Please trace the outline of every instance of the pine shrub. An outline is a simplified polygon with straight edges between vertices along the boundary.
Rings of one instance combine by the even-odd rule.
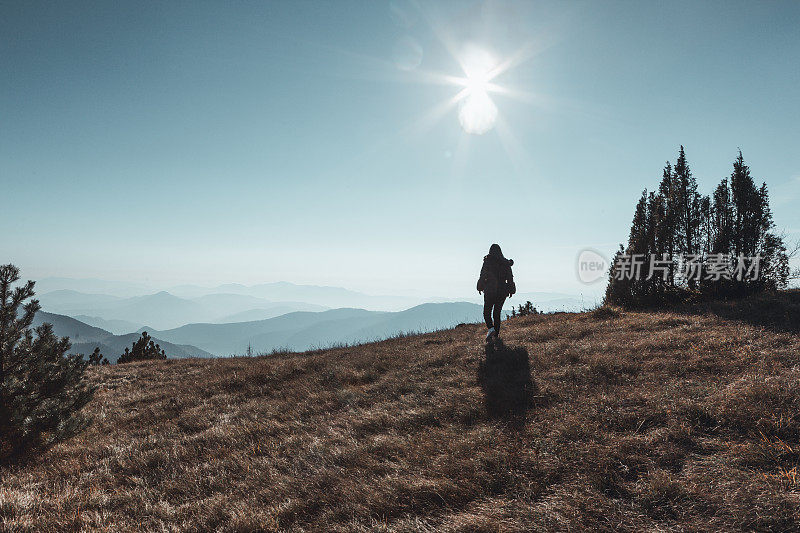
[[[165,351],[157,344],[153,341],[145,330],[139,340],[134,342],[131,349],[126,348],[124,354],[120,356],[117,362],[120,364],[136,361],[149,360],[163,360],[167,358]]]
[[[91,400],[95,389],[87,383],[86,370],[89,364],[81,355],[66,355],[71,346],[68,337],[58,338],[53,332],[52,325],[47,323],[31,330],[35,314],[40,308],[37,300],[32,299],[34,283],[30,281],[23,285],[14,286],[19,279],[19,269],[10,264],[0,266],[0,462],[42,451],[51,445],[75,434],[85,427],[89,420],[79,412]]]

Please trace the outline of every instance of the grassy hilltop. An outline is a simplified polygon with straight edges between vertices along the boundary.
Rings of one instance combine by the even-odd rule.
[[[474,325],[355,347],[251,359],[173,360],[91,368],[91,379],[101,387],[88,408],[95,420],[88,430],[31,463],[0,470],[0,529],[12,531],[145,530],[466,531],[566,530],[790,530],[800,528],[800,336],[800,294],[794,292],[774,300],[716,306],[711,313],[596,312],[525,317],[510,320],[503,332],[507,349],[484,354],[482,326]]]

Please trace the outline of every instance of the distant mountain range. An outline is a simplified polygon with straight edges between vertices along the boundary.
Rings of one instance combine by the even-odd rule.
[[[452,298],[426,296],[369,295],[340,287],[308,285],[301,285],[285,282],[275,282],[248,286],[243,284],[231,283],[208,287],[196,285],[181,285],[163,288],[163,292],[180,299],[192,301],[202,309],[204,303],[213,303],[217,306],[205,307],[206,314],[196,314],[180,324],[170,325],[154,324],[164,329],[191,322],[218,322],[239,320],[228,316],[259,309],[303,303],[318,306],[313,309],[300,309],[295,306],[292,310],[318,310],[349,307],[380,311],[400,311],[422,303],[463,301],[481,303],[481,296],[470,290],[464,297]],[[36,282],[37,295],[48,295],[48,304],[55,305],[47,311],[75,315],[72,311],[83,309],[87,312],[81,314],[108,319],[104,314],[90,312],[92,308],[113,307],[113,301],[138,297],[155,296],[159,291],[131,283],[89,279],[45,278]],[[509,305],[529,299],[539,308],[545,310],[576,310],[596,304],[597,297],[586,292],[586,298],[572,294],[547,291],[528,292],[518,283],[523,292],[516,295],[509,301]],[[133,320],[115,317],[109,319],[155,324],[151,319]],[[84,294],[81,299],[76,293]]]
[[[69,337],[72,343],[71,353],[90,354],[96,346],[113,363],[140,335],[141,330],[146,330],[170,357],[208,357],[246,354],[249,346],[253,353],[263,353],[278,349],[287,349],[299,351],[345,343],[365,342],[384,339],[400,333],[423,332],[452,327],[458,324],[480,321],[482,310],[480,305],[463,302],[423,304],[401,312],[385,312],[346,308],[315,312],[293,312],[276,317],[256,321],[214,324],[210,323],[195,323],[172,329],[160,331],[148,328],[122,335],[115,335],[108,330],[90,325],[68,316],[41,311],[35,316],[34,327],[46,322],[53,324],[56,335]]]
[[[285,282],[275,282],[249,286],[232,283],[209,288],[191,285],[176,286],[168,289],[170,293],[186,298],[194,298],[205,295],[221,293],[244,295],[260,298],[275,302],[305,302],[312,303],[330,308],[341,308],[348,307],[372,310],[401,310],[420,303],[422,299],[413,297],[386,295],[369,295],[340,287],[308,285],[301,285]]]
[[[248,346],[256,353],[279,349],[302,350],[328,346],[335,344],[380,340],[400,333],[428,331],[451,327],[461,323],[472,323],[482,320],[482,306],[464,302],[423,304],[401,312],[382,312],[348,308],[337,309],[321,312],[294,312],[265,320],[224,324],[189,324],[175,329],[150,332],[155,336],[176,344],[191,343],[211,353],[222,356],[246,353]]]
[[[97,279],[92,278],[80,279],[57,277],[50,277],[36,280],[36,285],[35,289],[38,295],[59,290],[67,290],[86,293],[97,294],[104,294],[119,297],[130,297],[154,292],[152,287],[142,284],[126,282]]]
[[[51,323],[55,334],[61,337],[68,336],[73,345],[69,353],[82,353],[87,356],[92,353],[95,347],[99,347],[102,354],[114,363],[126,348],[130,348],[133,342],[141,336],[137,333],[131,333],[124,335],[115,335],[106,330],[86,324],[71,317],[47,312],[38,311],[34,319],[33,326],[36,327],[46,322]],[[168,357],[184,358],[189,357],[212,357],[210,353],[194,346],[182,344],[175,344],[161,339],[153,334],[153,339],[166,352]]]
[[[269,318],[295,311],[320,311],[328,309],[324,306],[300,301],[296,302],[272,301],[248,295],[219,293],[187,299],[178,297],[164,291],[149,295],[124,298],[103,294],[84,293],[66,289],[62,289],[38,295],[43,310],[80,318],[118,334],[135,331],[144,324],[161,329],[167,329],[198,322],[229,322],[241,320],[240,315],[262,319]]]
[[[60,334],[70,336],[77,349],[90,353],[97,342],[110,358],[119,356],[145,329],[176,357],[244,354],[248,348],[258,353],[284,348],[296,350],[381,339],[401,332],[422,331],[451,327],[461,322],[479,322],[482,316],[482,297],[475,292],[465,299],[434,299],[432,303],[423,303],[421,298],[394,296],[371,296],[339,287],[300,285],[282,282],[253,285],[228,284],[211,287],[184,285],[151,294],[135,294],[143,288],[137,285],[97,280],[74,280],[51,278],[37,282],[38,295],[43,311],[54,314],[63,330]],[[590,307],[597,303],[567,294],[551,292],[525,292],[507,300],[505,306],[508,310],[530,299],[539,311],[575,311]],[[78,325],[64,321],[68,316],[78,320]],[[41,286],[56,289],[42,293]]]
[[[207,295],[226,294],[255,297],[273,303],[298,302],[309,303],[328,308],[355,307],[376,310],[400,310],[422,302],[425,298],[388,295],[389,296],[369,295],[339,287],[308,285],[300,285],[287,282],[274,282],[249,286],[233,283],[207,287],[196,285],[182,285],[163,288],[163,291],[180,298],[191,300]],[[64,290],[86,294],[112,296],[119,298],[126,298],[151,294],[159,291],[141,284],[95,279],[45,278],[36,281],[36,290],[39,295]],[[239,309],[230,313],[243,311],[246,309]]]
[[[107,320],[96,316],[80,315],[75,315],[72,317],[88,325],[103,329],[117,335],[121,335],[127,333],[136,331],[142,328],[143,325],[123,320]]]

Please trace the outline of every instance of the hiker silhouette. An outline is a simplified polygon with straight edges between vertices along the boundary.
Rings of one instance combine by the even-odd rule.
[[[477,291],[484,294],[484,303],[483,314],[488,330],[486,338],[487,342],[499,337],[502,307],[507,297],[512,296],[516,291],[512,270],[513,260],[504,257],[499,244],[491,244],[488,255],[485,256],[477,284]]]

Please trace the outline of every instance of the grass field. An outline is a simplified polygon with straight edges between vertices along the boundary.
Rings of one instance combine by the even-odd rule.
[[[145,530],[228,531],[568,531],[800,530],[800,346],[797,292],[776,303],[759,301],[737,317],[730,305],[705,313],[594,312],[523,317],[508,321],[503,331],[505,346],[485,352],[482,326],[474,325],[349,348],[248,359],[180,360],[91,368],[91,378],[100,388],[88,409],[95,421],[84,433],[29,463],[0,469],[0,529],[11,531]]]

